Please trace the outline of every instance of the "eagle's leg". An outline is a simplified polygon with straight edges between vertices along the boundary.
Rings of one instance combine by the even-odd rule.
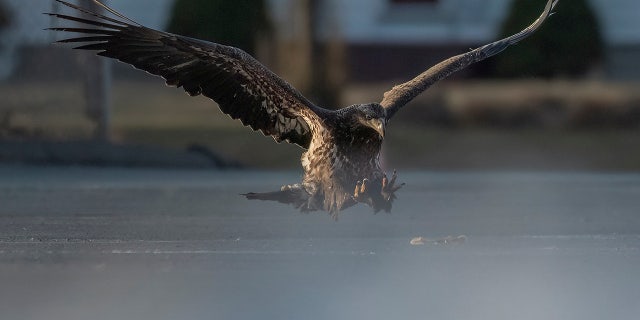
[[[375,179],[372,181],[366,178],[356,183],[353,198],[355,201],[367,204],[373,208],[375,212],[382,210],[386,212],[390,212],[392,204],[396,197],[395,192],[401,188],[405,184],[396,185],[397,175],[395,169],[390,180],[385,173],[381,179]]]

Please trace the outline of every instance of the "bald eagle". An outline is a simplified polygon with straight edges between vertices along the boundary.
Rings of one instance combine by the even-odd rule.
[[[190,96],[203,95],[215,101],[223,112],[255,130],[272,137],[278,142],[294,143],[304,149],[301,159],[304,175],[301,183],[283,186],[279,191],[244,194],[249,199],[272,200],[293,205],[302,211],[324,210],[336,218],[341,210],[359,203],[369,204],[375,212],[382,210],[389,212],[396,192],[402,185],[396,183],[396,172],[389,178],[381,167],[379,158],[387,123],[401,108],[436,82],[459,70],[496,54],[527,37],[537,30],[551,13],[558,0],[549,0],[539,18],[519,33],[445,60],[423,72],[408,82],[395,86],[385,94],[381,102],[352,105],[335,111],[317,106],[286,82],[245,52],[237,48],[151,29],[137,23],[96,0],[94,2],[113,15],[109,17],[61,0],[54,0],[86,15],[75,16],[49,12],[52,17],[77,23],[82,26],[49,28],[49,30],[86,34],[56,42],[80,44],[75,49],[96,51],[98,55],[113,58],[165,79],[168,86],[182,87]]]

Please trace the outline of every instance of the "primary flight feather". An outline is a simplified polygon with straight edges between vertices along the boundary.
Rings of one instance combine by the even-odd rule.
[[[57,42],[80,44],[74,49],[93,50],[99,55],[116,59],[165,79],[168,85],[180,87],[193,96],[201,94],[214,100],[224,113],[257,131],[273,137],[276,141],[293,143],[305,149],[301,159],[304,172],[302,183],[284,186],[279,191],[245,194],[250,199],[271,200],[292,204],[303,211],[326,210],[336,219],[339,211],[360,202],[368,204],[376,211],[390,211],[396,192],[401,186],[396,184],[396,172],[388,178],[378,162],[387,122],[402,107],[436,82],[459,70],[496,54],[527,37],[537,30],[551,13],[558,0],[549,0],[542,14],[533,24],[516,34],[443,61],[409,81],[394,87],[386,93],[380,103],[359,104],[336,110],[328,110],[315,105],[290,85],[248,54],[237,48],[151,29],[141,25],[96,0],[91,0],[113,15],[109,17],[61,0],[54,0],[86,15],[84,17],[53,13],[48,14],[53,17],[74,22],[81,26],[49,28],[51,30],[86,34],[84,36],[66,39]]]

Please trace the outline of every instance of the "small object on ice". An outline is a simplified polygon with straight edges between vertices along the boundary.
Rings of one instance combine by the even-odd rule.
[[[426,239],[422,237],[415,237],[411,239],[410,242],[411,245],[424,245]]]
[[[461,244],[465,242],[467,237],[464,235],[460,235],[455,237],[451,236],[440,238],[434,239],[430,239],[423,237],[415,237],[410,240],[410,245],[422,245],[429,244],[444,245],[457,244]]]

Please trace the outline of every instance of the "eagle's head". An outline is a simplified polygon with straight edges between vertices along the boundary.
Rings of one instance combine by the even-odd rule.
[[[372,103],[368,104],[362,104],[354,106],[354,113],[352,119],[356,122],[356,126],[361,125],[374,130],[378,134],[381,139],[385,137],[386,117],[386,111],[380,104],[376,103]]]

